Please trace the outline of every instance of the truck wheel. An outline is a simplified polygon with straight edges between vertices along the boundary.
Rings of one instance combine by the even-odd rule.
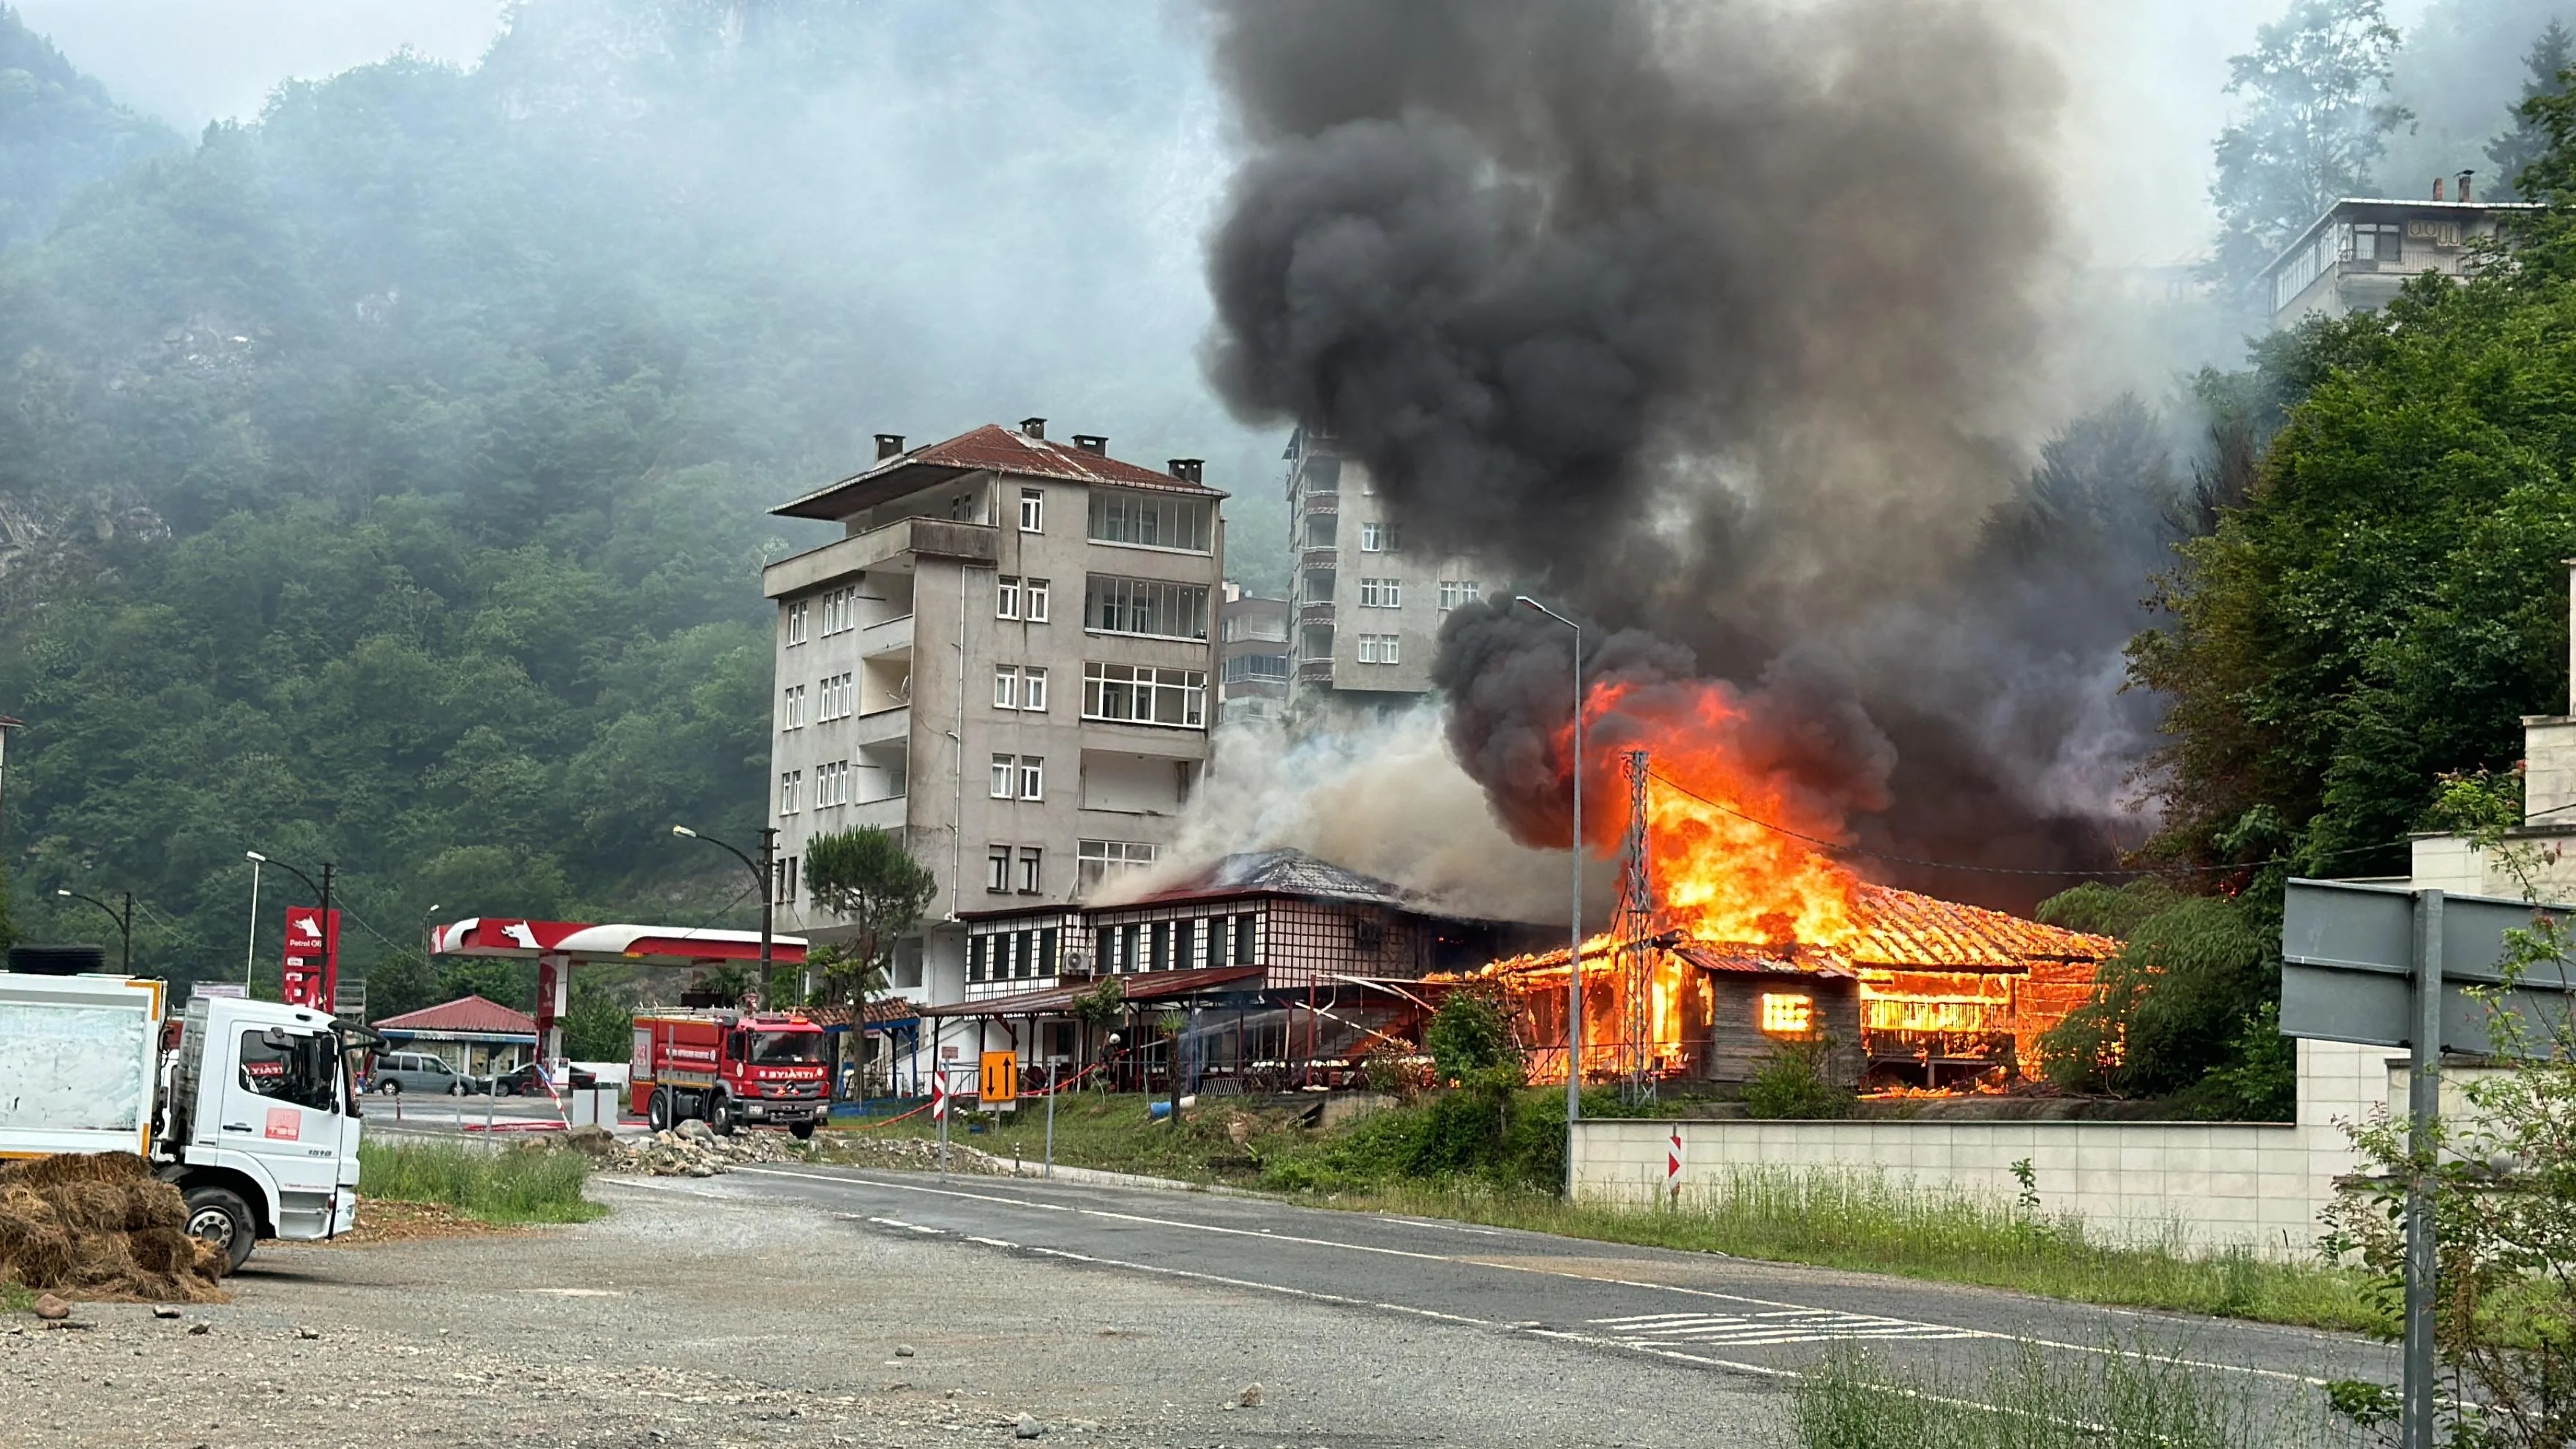
[[[670,1099],[666,1089],[656,1087],[648,1097],[647,1114],[648,1128],[657,1133],[669,1130],[673,1124]]]
[[[713,1131],[722,1137],[734,1134],[736,1124],[734,1112],[728,1099],[721,1095],[710,1097],[707,1112],[708,1121]]]
[[[812,1121],[794,1123],[790,1127],[791,1134],[799,1141],[809,1140],[813,1137],[816,1126]]]
[[[228,1272],[237,1272],[250,1257],[256,1238],[256,1223],[246,1202],[236,1193],[220,1186],[206,1185],[190,1189],[185,1195],[188,1234],[223,1251],[228,1259]]]

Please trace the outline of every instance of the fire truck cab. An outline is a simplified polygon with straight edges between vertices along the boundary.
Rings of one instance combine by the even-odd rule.
[[[658,1132],[692,1118],[704,1119],[718,1134],[730,1134],[739,1126],[782,1126],[801,1139],[809,1138],[830,1109],[823,1029],[801,1014],[715,1010],[658,1013],[634,1017],[630,1077],[631,1106]]]

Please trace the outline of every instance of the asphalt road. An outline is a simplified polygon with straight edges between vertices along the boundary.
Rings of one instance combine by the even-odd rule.
[[[1361,1313],[1539,1339],[1757,1382],[1784,1383],[1838,1344],[1865,1344],[1884,1361],[1970,1375],[1999,1348],[2024,1343],[2053,1356],[2130,1352],[2202,1366],[2263,1396],[2313,1394],[2313,1386],[2338,1378],[2394,1379],[2395,1349],[2347,1335],[2074,1305],[2008,1293],[1408,1218],[1301,1207],[1267,1200],[1025,1180],[915,1175],[803,1166],[740,1167],[722,1178],[636,1182],[660,1193],[792,1204],[825,1210],[862,1231],[899,1239],[942,1239],[975,1250],[1201,1286],[1232,1299],[1248,1292]]]

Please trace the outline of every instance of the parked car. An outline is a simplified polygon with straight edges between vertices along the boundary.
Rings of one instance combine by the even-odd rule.
[[[370,1090],[386,1094],[409,1092],[464,1096],[489,1090],[481,1079],[458,1072],[442,1059],[432,1054],[415,1052],[391,1052],[379,1056],[370,1078]]]
[[[512,1070],[496,1074],[488,1079],[487,1090],[504,1097],[516,1095],[547,1095],[547,1086],[540,1078],[540,1069],[537,1063],[530,1062]],[[573,1089],[589,1089],[598,1086],[596,1075],[577,1066],[569,1070],[569,1087]],[[557,1083],[559,1090],[566,1084]]]

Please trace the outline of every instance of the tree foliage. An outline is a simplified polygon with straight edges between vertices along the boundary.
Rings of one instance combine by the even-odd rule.
[[[2523,59],[2528,73],[2522,84],[2520,102],[2509,109],[2513,124],[2486,147],[2484,152],[2496,170],[2497,193],[2508,196],[2524,194],[2521,179],[2525,171],[2545,156],[2549,145],[2547,131],[2527,108],[2534,99],[2564,95],[2568,83],[2566,72],[2576,61],[2576,34],[2553,16]]]
[[[2382,0],[2292,0],[2282,18],[2258,28],[2253,50],[2230,58],[2229,93],[2247,100],[2245,116],[2223,129],[2214,147],[2216,171],[2210,195],[2223,223],[2211,270],[2223,286],[2241,292],[2282,248],[2338,197],[2370,193],[2371,165],[2384,151],[2386,134],[2406,119],[2407,110],[2386,99],[2390,63],[2401,37],[2384,17]]]
[[[860,1004],[883,984],[897,939],[912,929],[938,888],[934,874],[911,856],[899,835],[879,828],[865,826],[813,836],[805,843],[802,870],[807,896],[818,909],[847,923],[849,934],[830,948],[821,980],[827,998],[837,1004]]]
[[[1423,1046],[1432,1059],[1434,1074],[1439,1082],[1454,1085],[1473,1081],[1494,1070],[1519,1064],[1504,1013],[1491,999],[1465,991],[1453,991],[1443,1000],[1424,1029]]]

